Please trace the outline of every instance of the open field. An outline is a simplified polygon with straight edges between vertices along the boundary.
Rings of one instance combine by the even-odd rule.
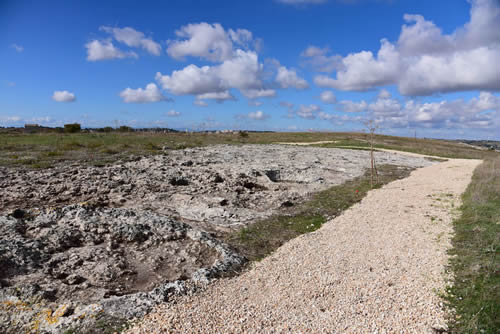
[[[126,160],[138,155],[147,155],[162,154],[164,147],[179,149],[217,144],[267,144],[281,142],[306,142],[335,141],[335,143],[320,145],[324,147],[368,147],[368,135],[363,133],[257,133],[251,132],[242,134],[192,133],[157,133],[139,132],[121,133],[113,132],[111,133],[81,133],[75,134],[53,133],[28,134],[10,133],[0,133],[0,165],[7,166],[24,166],[32,168],[46,168],[62,162],[76,162],[98,166],[111,163],[118,160]],[[495,152],[479,149],[453,141],[426,139],[419,139],[381,135],[375,135],[375,147],[453,158],[477,158],[481,159],[490,156],[495,156]]]
[[[14,253],[32,262],[38,251],[46,257],[56,250],[59,258],[51,262],[50,277],[45,283],[60,288],[50,296],[62,302],[68,296],[81,294],[83,300],[94,302],[106,297],[101,309],[92,310],[71,304],[72,318],[87,312],[107,315],[98,319],[102,324],[121,323],[131,316],[128,310],[135,310],[134,317],[146,313],[159,301],[166,301],[174,294],[188,290],[182,281],[191,275],[210,280],[212,276],[232,274],[241,267],[240,254],[251,260],[260,260],[293,238],[314,231],[365,197],[369,190],[369,146],[367,135],[362,133],[186,133],[113,132],[66,134],[60,133],[26,134],[0,133],[0,212],[17,233],[11,240],[37,241]],[[448,158],[482,159],[486,161],[477,171],[464,199],[463,218],[456,223],[457,238],[452,253],[458,255],[451,266],[456,282],[447,298],[459,316],[449,320],[453,328],[485,328],[491,332],[498,327],[493,314],[498,311],[498,230],[498,153],[451,141],[407,138],[376,135],[374,148],[404,151]],[[436,164],[445,160],[427,159],[380,151],[376,153],[381,185],[406,176],[415,168]],[[15,304],[0,305],[5,311],[17,310],[25,300],[40,300],[46,292],[43,287],[18,290]],[[162,224],[161,229],[145,219],[139,230],[132,227],[135,214],[141,216],[152,211],[154,221]],[[110,263],[96,271],[87,269],[107,259],[124,258],[119,268]],[[0,276],[1,287],[16,288],[15,276]],[[166,254],[146,254],[141,247],[143,240],[162,251]],[[312,146],[267,145],[279,142],[312,142]],[[63,233],[68,223],[77,237],[66,241]],[[149,291],[169,277],[178,283]],[[114,223],[93,229],[89,224],[100,219]],[[136,275],[141,270],[149,272],[150,281]],[[108,277],[111,283],[101,282],[100,276]],[[41,249],[30,249],[40,241]],[[232,246],[238,254],[228,250],[226,245]],[[150,258],[151,262],[141,264],[143,258]],[[211,273],[202,272],[213,264]],[[123,292],[114,282],[122,282]],[[41,309],[33,308],[30,312],[37,314]],[[87,292],[84,284],[92,286]]]

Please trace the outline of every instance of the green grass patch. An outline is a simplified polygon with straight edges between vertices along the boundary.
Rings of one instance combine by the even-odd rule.
[[[64,153],[59,151],[48,151],[50,152],[46,152],[45,155],[50,158],[51,157],[59,157],[64,155]]]
[[[225,240],[250,260],[260,260],[288,241],[300,235],[314,231],[320,228],[326,221],[339,215],[345,210],[362,199],[370,189],[370,172],[368,171],[365,175],[346,182],[342,184],[311,195],[304,202],[282,208],[280,213],[269,218],[256,222],[249,226],[227,236]],[[376,188],[395,180],[408,176],[412,169],[390,165],[381,165],[379,169],[379,183]]]
[[[500,243],[500,158],[485,160],[475,171],[471,182],[463,196],[463,203],[460,209],[462,215],[454,221],[455,234],[452,240],[453,247],[449,252],[451,256],[450,268],[454,276],[453,285],[447,289],[445,296],[450,312],[449,326],[452,333],[488,333],[495,334],[500,332],[500,263],[499,259]]]
[[[159,151],[163,148],[161,146],[155,143],[151,142],[148,142],[144,144],[144,148],[147,150],[154,151]]]
[[[65,142],[65,143],[61,145],[61,149],[67,151],[77,150],[85,147],[85,145],[77,141],[72,141],[68,142]]]
[[[110,147],[105,147],[107,148],[104,148],[99,151],[100,153],[111,154],[111,155],[119,153],[119,151]]]

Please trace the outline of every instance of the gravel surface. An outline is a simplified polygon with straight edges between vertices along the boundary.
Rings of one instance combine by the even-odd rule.
[[[130,333],[166,332],[191,333],[198,332],[229,333],[239,332],[260,333],[280,332],[377,333],[430,333],[445,330],[444,313],[437,292],[444,287],[444,267],[447,261],[446,249],[450,246],[452,211],[459,206],[460,195],[469,183],[473,170],[481,162],[477,160],[451,160],[414,171],[409,178],[393,182],[380,189],[369,192],[367,197],[340,216],[330,221],[317,231],[292,240],[262,261],[254,264],[249,271],[236,278],[219,280],[204,291],[194,296],[179,298],[176,303],[165,304],[132,329]]]

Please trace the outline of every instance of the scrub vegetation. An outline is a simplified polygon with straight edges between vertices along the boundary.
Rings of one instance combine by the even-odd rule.
[[[48,168],[58,163],[69,162],[98,165],[108,164],[118,160],[134,159],[134,157],[155,154],[165,154],[164,148],[179,149],[217,144],[268,144],[280,142],[304,142],[333,141],[333,143],[323,144],[318,146],[359,149],[369,149],[369,135],[365,133],[343,133],[313,132],[309,133],[247,132],[219,133],[151,132],[145,131],[126,131],[104,128],[99,131],[85,131],[78,133],[51,132],[39,133],[25,133],[17,131],[0,130],[0,166],[25,166],[31,168]],[[451,158],[482,158],[496,155],[496,152],[481,149],[453,141],[374,135],[374,147],[399,150]]]

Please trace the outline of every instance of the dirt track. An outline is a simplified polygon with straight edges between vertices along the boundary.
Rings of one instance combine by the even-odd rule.
[[[460,197],[470,180],[473,170],[481,162],[477,160],[450,160],[442,163],[414,171],[409,178],[391,183],[380,189],[371,191],[365,199],[325,225],[319,230],[290,241],[264,260],[255,264],[251,270],[236,278],[220,280],[198,295],[182,298],[176,303],[166,305],[151,314],[131,332],[140,333],[165,331],[182,333],[197,332],[326,332],[330,333],[387,332],[410,332],[425,333],[445,329],[444,315],[437,292],[444,287],[444,267],[447,261],[446,250],[449,246],[452,212],[459,205]]]

